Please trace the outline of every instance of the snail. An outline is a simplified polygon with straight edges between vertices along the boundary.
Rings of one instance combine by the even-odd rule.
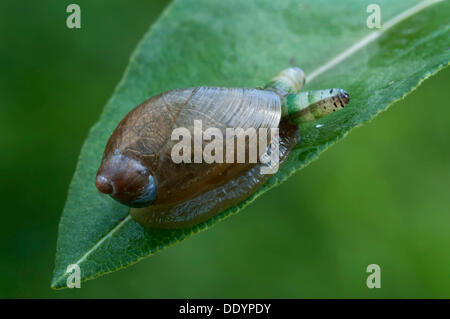
[[[265,87],[260,89],[201,87],[173,90],[151,97],[130,111],[120,122],[108,140],[96,177],[95,184],[99,191],[130,207],[131,217],[145,227],[160,228],[182,228],[191,227],[207,220],[246,199],[267,181],[271,174],[261,174],[262,162],[228,163],[185,162],[175,163],[171,155],[176,142],[171,138],[173,130],[178,127],[185,127],[192,133],[194,120],[202,120],[203,126],[215,127],[224,132],[226,128],[278,128],[279,132],[277,139],[279,163],[283,164],[292,149],[299,141],[298,124],[313,121],[345,107],[349,102],[350,98],[348,93],[342,89],[334,89],[300,92],[306,80],[305,74],[300,68],[292,67],[283,71],[271,80]],[[258,150],[258,156],[270,150],[270,144],[266,149]]]

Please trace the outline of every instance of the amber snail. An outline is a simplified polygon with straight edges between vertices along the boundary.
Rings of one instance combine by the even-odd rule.
[[[293,147],[299,141],[298,124],[315,120],[345,107],[348,103],[350,98],[348,93],[341,89],[334,89],[300,92],[306,80],[305,73],[299,68],[293,67],[283,71],[274,78],[262,89],[202,87],[172,90],[150,98],[129,112],[119,124],[108,140],[96,178],[96,186],[100,192],[107,194],[121,203],[131,207],[130,215],[143,226],[157,228],[185,228],[201,223],[246,199],[268,180],[270,174],[261,174],[260,167],[263,163],[174,163],[170,152],[176,142],[171,139],[172,131],[177,127],[185,127],[192,130],[193,120],[202,120],[204,127],[208,126],[217,127],[223,131],[227,128],[279,128],[279,164],[283,163]]]

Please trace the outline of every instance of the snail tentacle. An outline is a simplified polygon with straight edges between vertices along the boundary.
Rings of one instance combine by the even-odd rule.
[[[294,124],[298,124],[306,122],[314,121],[343,108],[350,102],[350,96],[344,89],[333,88],[333,89],[310,91],[303,92],[296,94],[290,94],[283,98],[282,109],[282,118],[285,119]]]
[[[300,92],[304,85],[306,81],[306,76],[303,70],[297,67],[293,67],[286,69],[281,72],[272,79],[264,88],[266,90],[273,90],[278,93],[282,95],[293,94]]]

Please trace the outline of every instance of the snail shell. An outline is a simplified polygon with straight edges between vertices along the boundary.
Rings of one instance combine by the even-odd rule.
[[[278,145],[278,164],[282,164],[299,139],[297,124],[316,120],[343,108],[349,103],[350,95],[342,89],[334,89],[300,92],[306,77],[302,70],[294,67],[286,69],[276,76],[263,90],[255,89],[203,87],[173,90],[150,98],[128,113],[115,130],[108,141],[96,179],[96,186],[103,193],[108,194],[116,200],[131,207],[130,215],[143,226],[159,228],[181,228],[196,225],[243,201],[256,191],[271,175],[261,173],[262,162],[254,161],[229,163],[228,158],[224,163],[201,161],[175,163],[171,155],[177,141],[171,140],[175,128],[185,128],[195,137],[195,121],[201,120],[202,127],[219,129],[223,136],[227,136],[226,128],[255,129],[258,133],[260,128],[279,128]],[[258,148],[258,156],[273,149],[264,146]],[[246,143],[246,152],[250,143]],[[268,135],[269,141],[273,137]]]
[[[131,209],[131,216],[143,226],[161,228],[178,228],[189,227],[204,221],[246,199],[271,176],[260,174],[260,163],[185,163],[175,164],[171,157],[171,151],[176,141],[171,140],[172,131],[178,127],[184,127],[192,131],[194,120],[202,120],[203,127],[215,127],[220,129],[225,136],[225,128],[272,128],[279,127],[279,159],[280,164],[284,161],[292,148],[298,141],[297,127],[284,121],[280,124],[282,97],[274,91],[253,89],[205,87],[199,87],[169,91],[150,98],[131,111],[119,124],[108,141],[96,179],[97,188],[122,203],[135,208]]]

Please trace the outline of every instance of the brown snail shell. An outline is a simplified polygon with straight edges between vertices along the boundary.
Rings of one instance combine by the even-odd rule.
[[[208,219],[246,199],[272,176],[260,174],[260,163],[185,163],[175,164],[171,157],[171,149],[176,142],[171,140],[171,134],[175,127],[185,127],[192,130],[194,120],[202,120],[204,127],[216,127],[222,130],[225,136],[225,128],[270,128],[279,127],[279,160],[280,164],[284,161],[292,148],[299,141],[297,126],[281,120],[281,97],[277,93],[267,90],[232,88],[199,87],[169,91],[150,98],[131,111],[119,124],[108,141],[97,176],[96,183],[98,189],[125,204],[136,208],[131,208],[131,216],[143,226],[161,228],[180,228],[193,226]]]

